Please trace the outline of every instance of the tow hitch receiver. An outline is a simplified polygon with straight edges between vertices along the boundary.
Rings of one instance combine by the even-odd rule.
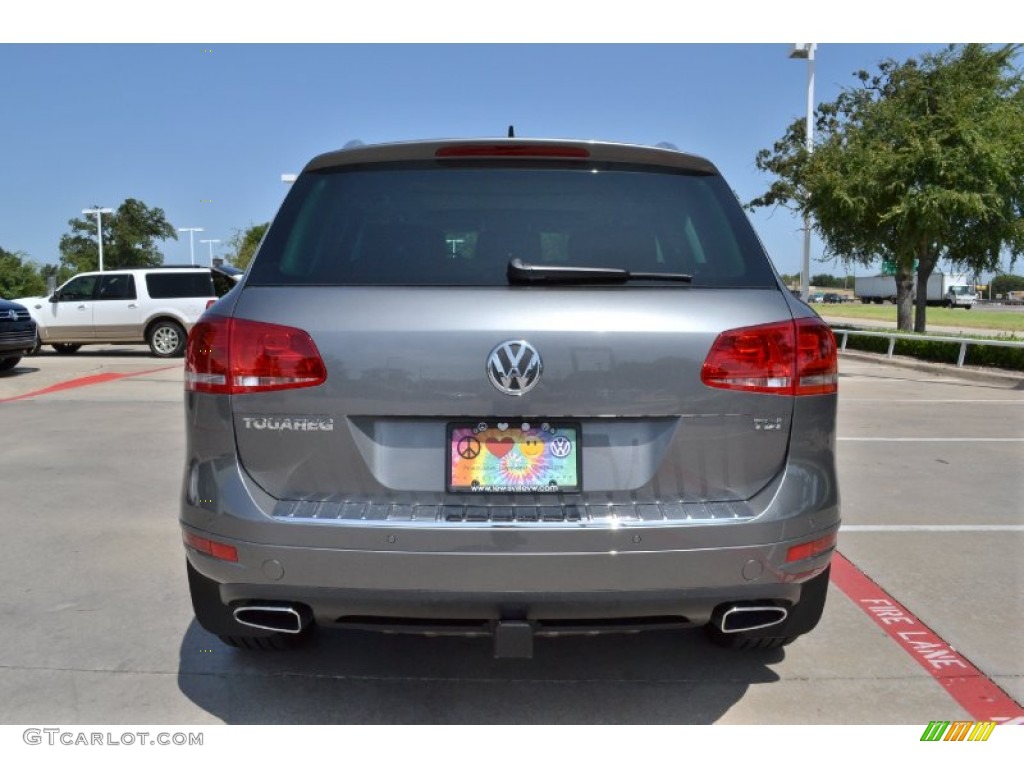
[[[533,659],[533,630],[528,621],[515,621],[499,620],[496,625],[494,633],[494,658],[510,658]]]

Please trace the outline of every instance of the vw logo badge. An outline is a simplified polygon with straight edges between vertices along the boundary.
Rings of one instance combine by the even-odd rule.
[[[13,321],[16,321],[18,318],[16,310],[8,310],[8,318]]]
[[[531,390],[538,383],[542,368],[542,362],[539,353],[528,342],[521,340],[514,340],[500,343],[489,355],[486,368],[489,380],[495,388],[507,395],[520,396]]]

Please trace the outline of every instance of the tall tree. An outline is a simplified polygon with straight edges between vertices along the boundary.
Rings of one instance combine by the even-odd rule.
[[[824,274],[813,275],[810,281],[813,286],[820,288],[835,288],[844,287],[844,278],[822,273]]]
[[[1002,294],[1005,295],[1011,291],[1024,291],[1024,276],[1009,274],[994,276],[990,282],[991,289],[989,293],[993,296]]]
[[[57,287],[72,278],[76,272],[71,266],[65,265],[44,264],[39,266],[39,272],[43,280],[48,283],[49,278],[53,277]]]
[[[996,268],[1003,249],[1014,259],[1024,251],[1024,81],[1012,61],[1020,46],[992,48],[976,44],[957,46],[900,63],[891,60],[880,63],[877,73],[856,72],[860,85],[843,91],[835,101],[817,107],[818,142],[811,154],[804,147],[804,121],[795,121],[771,150],[761,150],[755,159],[758,168],[776,177],[765,194],[748,203],[750,207],[782,205],[810,214],[830,256],[849,262],[869,264],[880,256],[895,263],[899,329],[925,331],[927,282],[940,259],[948,259],[955,267],[978,273]],[[916,311],[911,301],[916,280]]]
[[[241,269],[246,269],[253,257],[269,226],[269,222],[253,225],[244,230],[235,230],[234,235],[229,239],[228,244],[232,252],[228,258],[233,265]]]
[[[177,239],[177,232],[166,219],[164,211],[160,208],[150,208],[137,199],[128,198],[115,211],[102,217],[104,269],[112,269],[155,266],[163,263],[163,257],[155,242],[169,239]],[[95,217],[83,217],[69,220],[70,232],[62,236],[60,243],[61,265],[72,269],[76,272],[95,270],[99,268],[99,256],[96,238],[97,227]]]
[[[7,299],[41,295],[45,292],[46,284],[45,279],[41,276],[38,266],[29,260],[23,252],[10,252],[0,247],[0,298]]]

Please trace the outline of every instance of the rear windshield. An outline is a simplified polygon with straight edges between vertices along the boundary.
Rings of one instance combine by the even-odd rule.
[[[721,177],[618,165],[560,167],[512,166],[431,166],[400,165],[357,167],[304,174],[296,183],[275,220],[250,270],[249,285],[327,284],[332,285],[508,285],[507,265],[513,257],[532,264],[621,268],[636,272],[672,272],[693,275],[692,286],[735,287],[776,287],[769,261],[736,199]]]
[[[168,272],[166,273],[151,273],[146,275],[147,290],[151,298],[158,299],[208,297],[216,296],[210,272],[194,272],[176,273]]]

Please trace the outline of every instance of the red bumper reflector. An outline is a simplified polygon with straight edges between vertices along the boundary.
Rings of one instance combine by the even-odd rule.
[[[188,532],[183,532],[183,537],[185,545],[197,551],[211,556],[218,559],[233,562],[238,562],[237,550],[235,547],[204,538]]]
[[[800,561],[814,557],[835,548],[837,540],[837,533],[833,532],[825,536],[815,540],[791,547],[787,550],[786,561],[787,563]]]

